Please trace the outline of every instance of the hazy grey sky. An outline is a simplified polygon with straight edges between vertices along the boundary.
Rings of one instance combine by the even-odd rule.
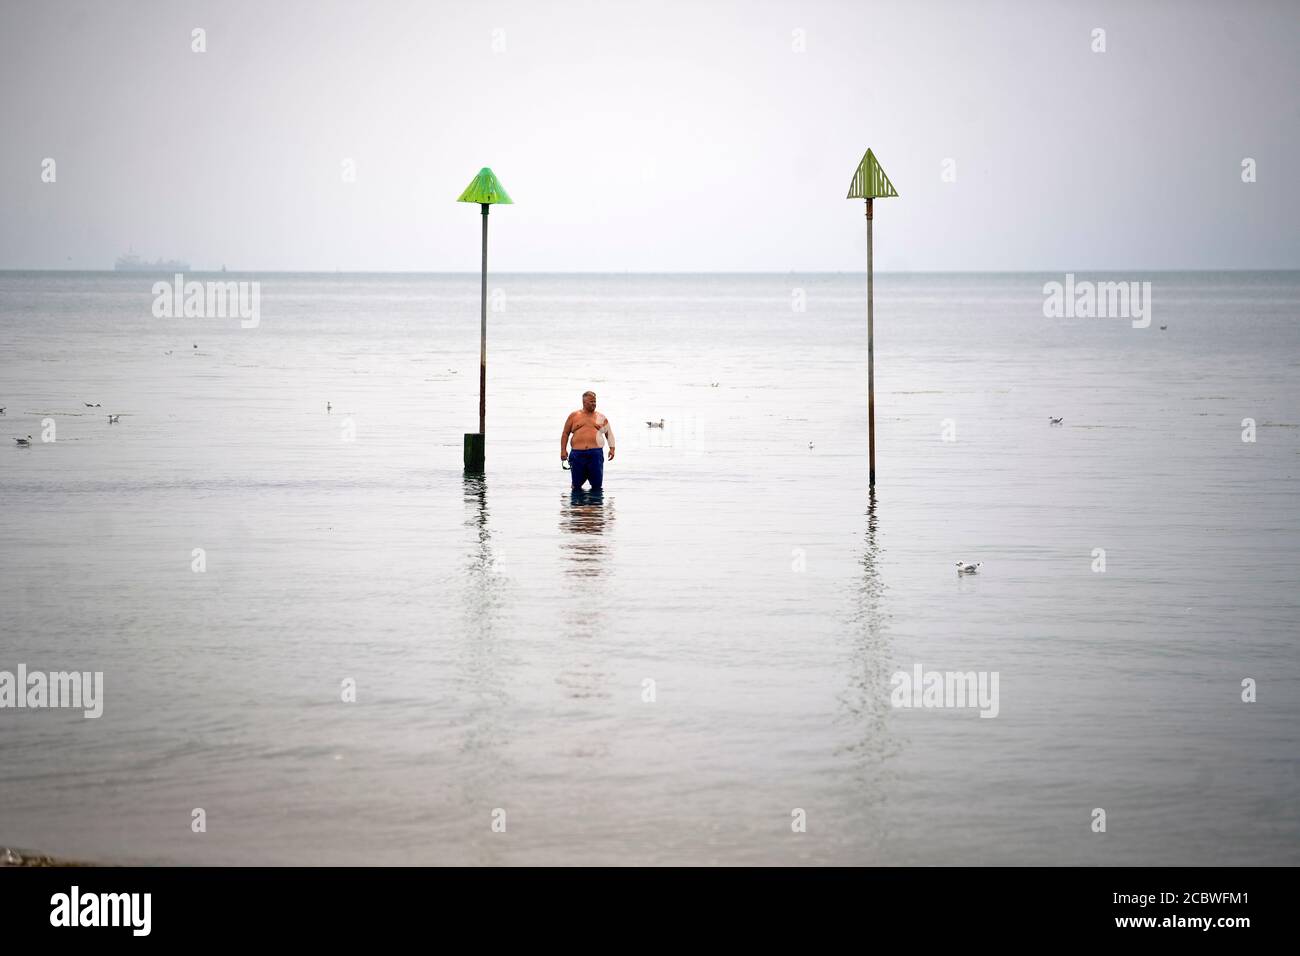
[[[0,268],[109,268],[119,252],[187,258],[195,268],[473,271],[478,268],[479,209],[453,201],[482,165],[491,165],[517,203],[492,213],[492,268],[523,271],[860,270],[865,246],[862,203],[843,198],[863,149],[871,145],[901,196],[877,202],[877,267],[883,270],[1299,268],[1300,3],[1292,2],[638,2],[59,2],[0,0]],[[206,30],[206,53],[192,52],[191,30]],[[1245,157],[1257,162],[1257,182],[1241,182]],[[41,182],[45,158],[55,159],[56,182]],[[1094,52],[1093,29],[1105,29],[1105,53]],[[355,162],[355,182],[343,182],[343,160]],[[948,158],[955,161],[956,182],[941,178]]]

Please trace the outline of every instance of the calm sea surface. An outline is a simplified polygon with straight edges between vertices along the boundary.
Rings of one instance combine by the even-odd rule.
[[[876,284],[878,495],[867,495],[865,292],[857,275],[495,275],[489,324],[488,477],[464,478],[461,435],[477,428],[478,276],[191,276],[261,281],[260,321],[154,318],[151,275],[0,273],[0,669],[103,671],[104,714],[0,709],[0,843],[78,858],[150,863],[1300,864],[1300,273],[1086,275],[1152,281],[1154,320],[1044,318],[1043,275],[881,275]],[[617,434],[602,501],[572,500],[558,458],[560,427],[590,387]],[[999,710],[891,708],[891,673],[923,669],[999,673]],[[979,575],[958,577],[956,560],[983,561]],[[1257,702],[1242,702],[1242,679],[1257,681]],[[1091,832],[1094,807],[1106,810],[1106,833]],[[206,811],[206,833],[191,832],[195,807]]]

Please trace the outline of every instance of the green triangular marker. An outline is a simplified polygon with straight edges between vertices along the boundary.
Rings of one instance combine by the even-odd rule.
[[[512,204],[512,201],[490,168],[484,167],[460,196],[457,202],[464,202],[484,204]]]
[[[855,172],[847,198],[852,199],[859,198],[863,199],[897,197],[897,192],[879,164],[872,151],[868,149]]]

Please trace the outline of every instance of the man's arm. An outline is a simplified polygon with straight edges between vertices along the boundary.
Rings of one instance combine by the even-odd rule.
[[[571,413],[566,419],[563,429],[561,439],[560,460],[566,460],[568,456],[568,444],[572,429],[573,414]]]
[[[615,436],[607,416],[605,422],[605,429],[609,450],[609,460],[613,460],[615,453]]]

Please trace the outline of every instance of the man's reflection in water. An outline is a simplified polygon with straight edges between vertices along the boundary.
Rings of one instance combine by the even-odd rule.
[[[555,682],[570,705],[594,716],[604,712],[602,702],[612,698],[612,675],[607,668],[610,643],[618,638],[611,632],[607,608],[610,602],[600,579],[610,573],[608,540],[604,537],[614,518],[612,497],[607,499],[604,491],[581,490],[565,492],[561,497],[560,532],[563,570],[571,587],[565,588],[568,611],[564,625],[564,638],[553,648],[552,657],[556,664]],[[595,724],[580,720],[572,722],[558,748],[562,756],[584,760],[601,759],[609,756],[609,738],[604,731],[594,732]]]
[[[606,557],[606,544],[603,535],[613,518],[613,502],[605,500],[605,492],[581,489],[571,491],[561,514],[561,530],[566,533],[562,543],[567,561],[565,569],[567,574],[582,577],[596,577],[602,573]]]
[[[613,499],[606,499],[605,492],[582,489],[568,492],[562,498],[560,523],[564,573],[578,586],[574,593],[574,613],[568,622],[572,634],[582,638],[597,637],[604,633],[607,602],[589,587],[607,573],[609,566],[608,543],[604,535],[614,520]]]

